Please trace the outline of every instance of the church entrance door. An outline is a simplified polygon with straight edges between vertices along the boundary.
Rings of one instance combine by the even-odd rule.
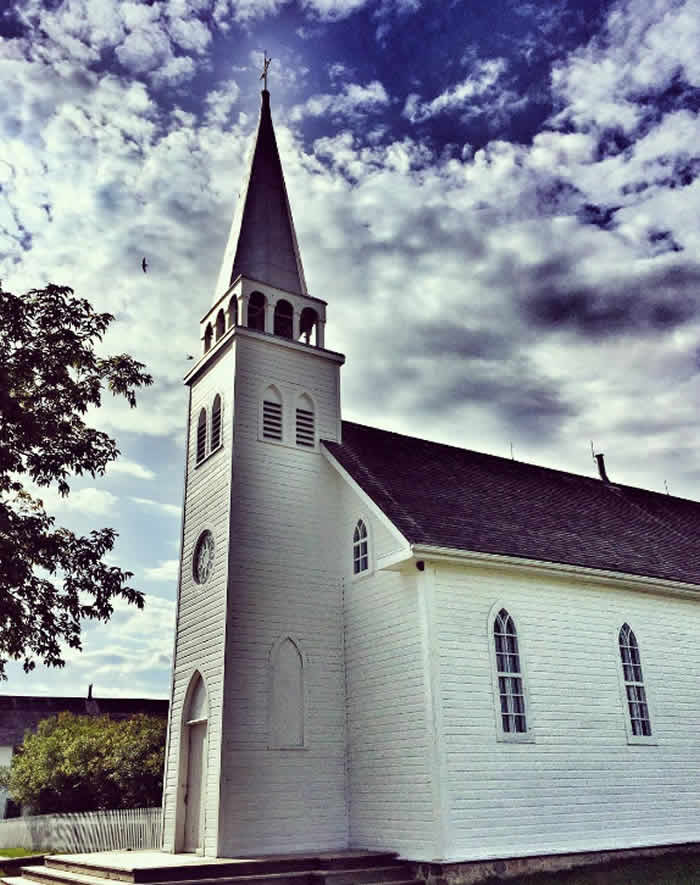
[[[202,848],[202,827],[205,793],[205,772],[207,721],[188,724],[187,729],[189,738],[187,776],[185,803],[184,841],[183,850],[187,852],[195,852]]]

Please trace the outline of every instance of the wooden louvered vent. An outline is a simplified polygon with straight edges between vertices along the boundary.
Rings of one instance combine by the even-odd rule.
[[[263,400],[263,438],[280,441],[282,440],[282,405],[268,400]]]
[[[313,447],[315,443],[314,426],[314,416],[313,411],[301,408],[297,408],[296,413],[296,441],[297,445],[309,447]]]

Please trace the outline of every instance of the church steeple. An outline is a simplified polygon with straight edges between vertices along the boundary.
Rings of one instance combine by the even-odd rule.
[[[292,293],[307,295],[306,284],[271,116],[269,90],[263,89],[259,122],[248,174],[240,194],[214,296],[214,303],[223,295],[238,276],[244,276]]]

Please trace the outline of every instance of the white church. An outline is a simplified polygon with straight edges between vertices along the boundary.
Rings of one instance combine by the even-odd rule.
[[[407,860],[447,864],[694,843],[700,834],[700,503],[617,484],[606,477],[585,477],[379,430],[341,420],[340,371],[345,359],[324,336],[327,304],[307,290],[265,88],[256,138],[213,302],[200,324],[202,353],[187,376],[189,407],[183,531],[163,814],[165,852],[232,858],[297,852],[390,851]]]

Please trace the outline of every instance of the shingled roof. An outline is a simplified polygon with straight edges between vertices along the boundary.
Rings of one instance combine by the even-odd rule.
[[[342,444],[324,441],[324,446],[412,544],[421,544],[589,567],[700,585],[700,503],[693,501],[503,458],[445,445],[344,421]]]

